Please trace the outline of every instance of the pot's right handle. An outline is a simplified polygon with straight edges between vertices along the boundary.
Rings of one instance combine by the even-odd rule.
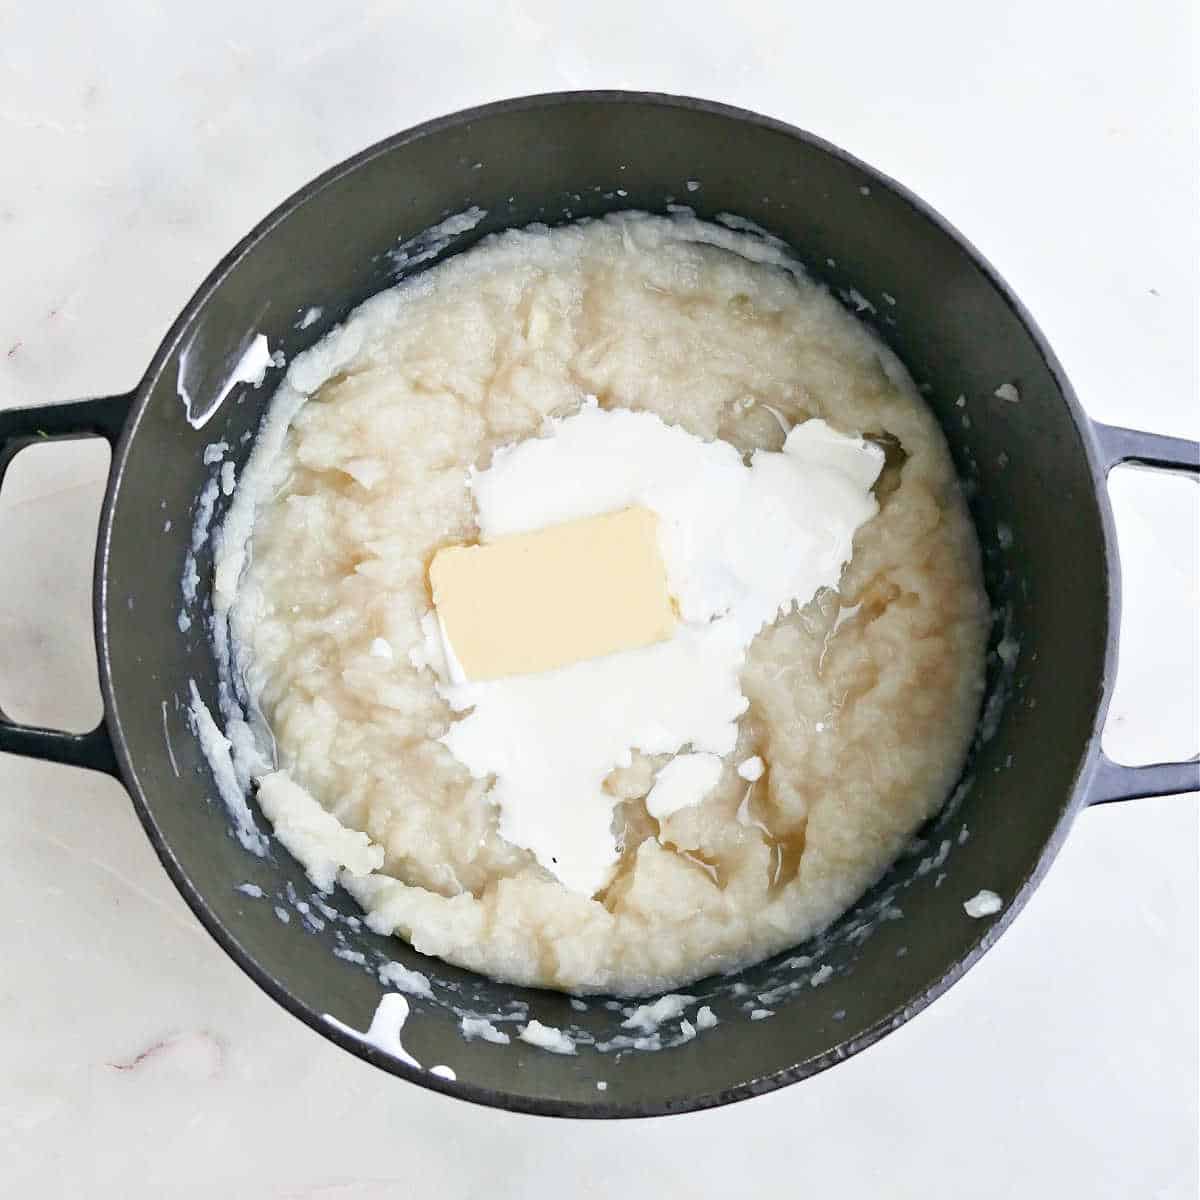
[[[1180,762],[1127,766],[1114,762],[1101,751],[1087,794],[1087,804],[1092,805],[1124,800],[1196,791],[1200,791],[1200,757]],[[1093,429],[1100,448],[1105,475],[1121,463],[1133,463],[1151,468],[1184,473],[1200,481],[1200,442],[1093,422]]]
[[[133,399],[133,393],[123,395],[29,408],[0,410],[0,487],[9,464],[21,450],[41,442],[102,436],[114,446],[121,432]],[[78,734],[21,724],[8,719],[0,708],[0,751],[118,774],[115,753],[103,719],[94,730]]]

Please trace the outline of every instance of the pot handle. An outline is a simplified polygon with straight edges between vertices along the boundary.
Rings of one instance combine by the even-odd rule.
[[[134,397],[133,392],[123,395],[29,408],[0,410],[0,488],[8,467],[22,449],[41,442],[103,436],[114,447],[120,435]],[[117,762],[104,717],[92,731],[76,734],[21,724],[9,719],[0,708],[0,751],[75,766],[82,766],[118,776]]]
[[[1087,793],[1087,804],[1093,805],[1122,800],[1200,791],[1200,756],[1181,762],[1126,766],[1115,762],[1101,751]],[[1093,430],[1099,445],[1102,466],[1106,476],[1116,466],[1127,463],[1190,475],[1193,479],[1200,480],[1200,442],[1093,422]]]

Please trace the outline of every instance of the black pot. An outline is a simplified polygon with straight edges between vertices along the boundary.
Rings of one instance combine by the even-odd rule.
[[[387,140],[313,181],[269,216],[218,265],[176,321],[136,390],[123,396],[0,414],[0,469],[34,440],[101,435],[114,445],[95,565],[95,623],[105,718],[92,733],[76,736],[0,721],[0,750],[108,771],[123,779],[157,854],[193,911],[227,952],[270,995],[316,1030],[383,1069],[446,1093],[511,1109],[545,1114],[605,1117],[663,1114],[727,1103],[807,1077],[866,1047],[930,1003],[980,957],[1019,911],[1058,850],[1076,812],[1086,804],[1200,788],[1197,762],[1126,768],[1106,760],[1098,743],[1115,669],[1120,576],[1104,477],[1120,461],[1197,472],[1197,444],[1090,423],[1033,320],[983,258],[924,203],[864,164],[800,130],[746,112],[688,99],[625,93],[576,93],[512,100],[437,120]],[[988,708],[961,787],[924,835],[929,848],[903,857],[873,891],[796,962],[787,956],[686,990],[713,1007],[721,1022],[684,1046],[616,1055],[587,1046],[567,1058],[522,1043],[465,1042],[448,1007],[497,1012],[522,1001],[541,1022],[608,1039],[623,1016],[598,1001],[579,1013],[560,995],[495,984],[352,926],[356,905],[339,891],[320,931],[295,906],[313,890],[297,864],[274,842],[268,859],[250,857],[235,840],[183,708],[191,679],[215,711],[215,665],[201,619],[179,632],[180,579],[197,497],[213,470],[202,462],[203,446],[223,437],[243,463],[279,372],[258,388],[236,387],[203,430],[190,427],[177,388],[215,397],[255,331],[291,358],[398,276],[389,249],[472,204],[487,210],[486,219],[444,249],[447,255],[504,226],[561,221],[629,207],[655,211],[686,202],[705,218],[732,211],[782,235],[816,276],[849,298],[909,367],[939,418],[969,491],[1001,637],[1020,654],[990,657]],[[373,972],[330,951],[398,960],[430,976],[439,1002],[415,999],[404,1044],[421,1063],[451,1065],[457,1082],[408,1066],[329,1024],[323,1013],[365,1030],[384,990]],[[1005,899],[1000,915],[973,921],[962,903],[985,887]],[[745,1010],[773,988],[771,1021],[750,1021]],[[201,555],[202,595],[212,578],[207,547]],[[1018,403],[993,396],[1005,382],[1018,389]],[[298,317],[312,305],[322,316],[303,330]]]

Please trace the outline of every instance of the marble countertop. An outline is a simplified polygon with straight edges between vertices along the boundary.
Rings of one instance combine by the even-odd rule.
[[[118,0],[92,6],[19,5],[4,16],[0,60],[0,407],[104,394],[132,386],[179,308],[221,254],[287,193],[354,150],[427,117],[506,95],[576,87],[632,87],[706,95],[787,119],[840,144],[921,192],[990,257],[1039,319],[1092,415],[1106,421],[1198,436],[1196,20],[1186,0],[1126,9],[1024,0],[992,7],[923,0],[878,9],[769,2],[648,6],[629,0],[565,9],[549,0],[430,5],[149,5]],[[873,1049],[808,1082],[728,1109],[631,1125],[564,1123],[479,1109],[402,1083],[345,1054],[278,1009],[218,950],[170,886],[116,781],[0,755],[0,1195],[380,1198],[425,1190],[438,1197],[746,1195],[779,1183],[843,1197],[1195,1197],[1197,1193],[1197,798],[1164,798],[1084,812],[1043,887],[997,947],[940,1001]],[[82,729],[99,714],[88,609],[90,562],[107,452],[95,442],[34,448],[15,461],[0,504],[0,702],[14,716]],[[1106,746],[1130,761],[1196,751],[1198,496],[1187,482],[1123,470],[1112,479],[1128,591],[1123,665]]]

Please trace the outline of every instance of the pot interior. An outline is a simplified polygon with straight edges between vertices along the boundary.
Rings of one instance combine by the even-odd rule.
[[[993,276],[944,227],[881,176],[797,131],[732,110],[658,97],[590,94],[516,101],[447,119],[388,141],[322,178],[266,220],[215,272],[174,328],[147,375],[116,466],[109,516],[102,533],[99,615],[109,718],[142,819],[184,896],[240,964],[297,1015],[383,1067],[465,1097],[529,1111],[607,1116],[675,1112],[747,1096],[830,1066],[913,1014],[991,942],[1022,901],[1065,830],[1104,689],[1109,584],[1103,515],[1072,404],[1054,362]],[[212,560],[207,542],[199,553],[200,597],[181,633],[181,577],[201,491],[217,469],[202,462],[203,447],[223,438],[243,464],[281,369],[271,369],[261,387],[236,386],[203,429],[191,427],[178,391],[215,395],[255,332],[289,359],[414,265],[420,241],[402,265],[394,250],[452,214],[479,207],[484,219],[438,251],[435,260],[506,226],[560,222],[629,207],[659,212],[685,203],[706,219],[733,212],[778,235],[900,355],[938,415],[971,500],[995,611],[986,713],[961,785],[944,811],[865,899],[818,940],[753,968],[685,989],[715,1010],[720,1024],[677,1048],[553,1054],[520,1042],[463,1041],[459,1014],[527,1015],[603,1042],[623,1032],[621,1007],[595,998],[580,1012],[562,995],[496,984],[369,933],[345,893],[320,898],[288,852],[273,842],[268,858],[253,857],[233,838],[208,765],[185,718],[191,680],[215,713],[216,674],[206,626]],[[384,993],[374,968],[389,959],[427,974],[436,999],[413,998],[403,1045],[421,1064],[451,1066],[457,1082],[409,1068],[327,1025],[323,1013],[363,1031]],[[1000,917],[971,920],[962,902],[987,887],[1006,901]],[[765,994],[774,1017],[750,1021]],[[1016,387],[1017,402],[993,394],[1004,383]]]

